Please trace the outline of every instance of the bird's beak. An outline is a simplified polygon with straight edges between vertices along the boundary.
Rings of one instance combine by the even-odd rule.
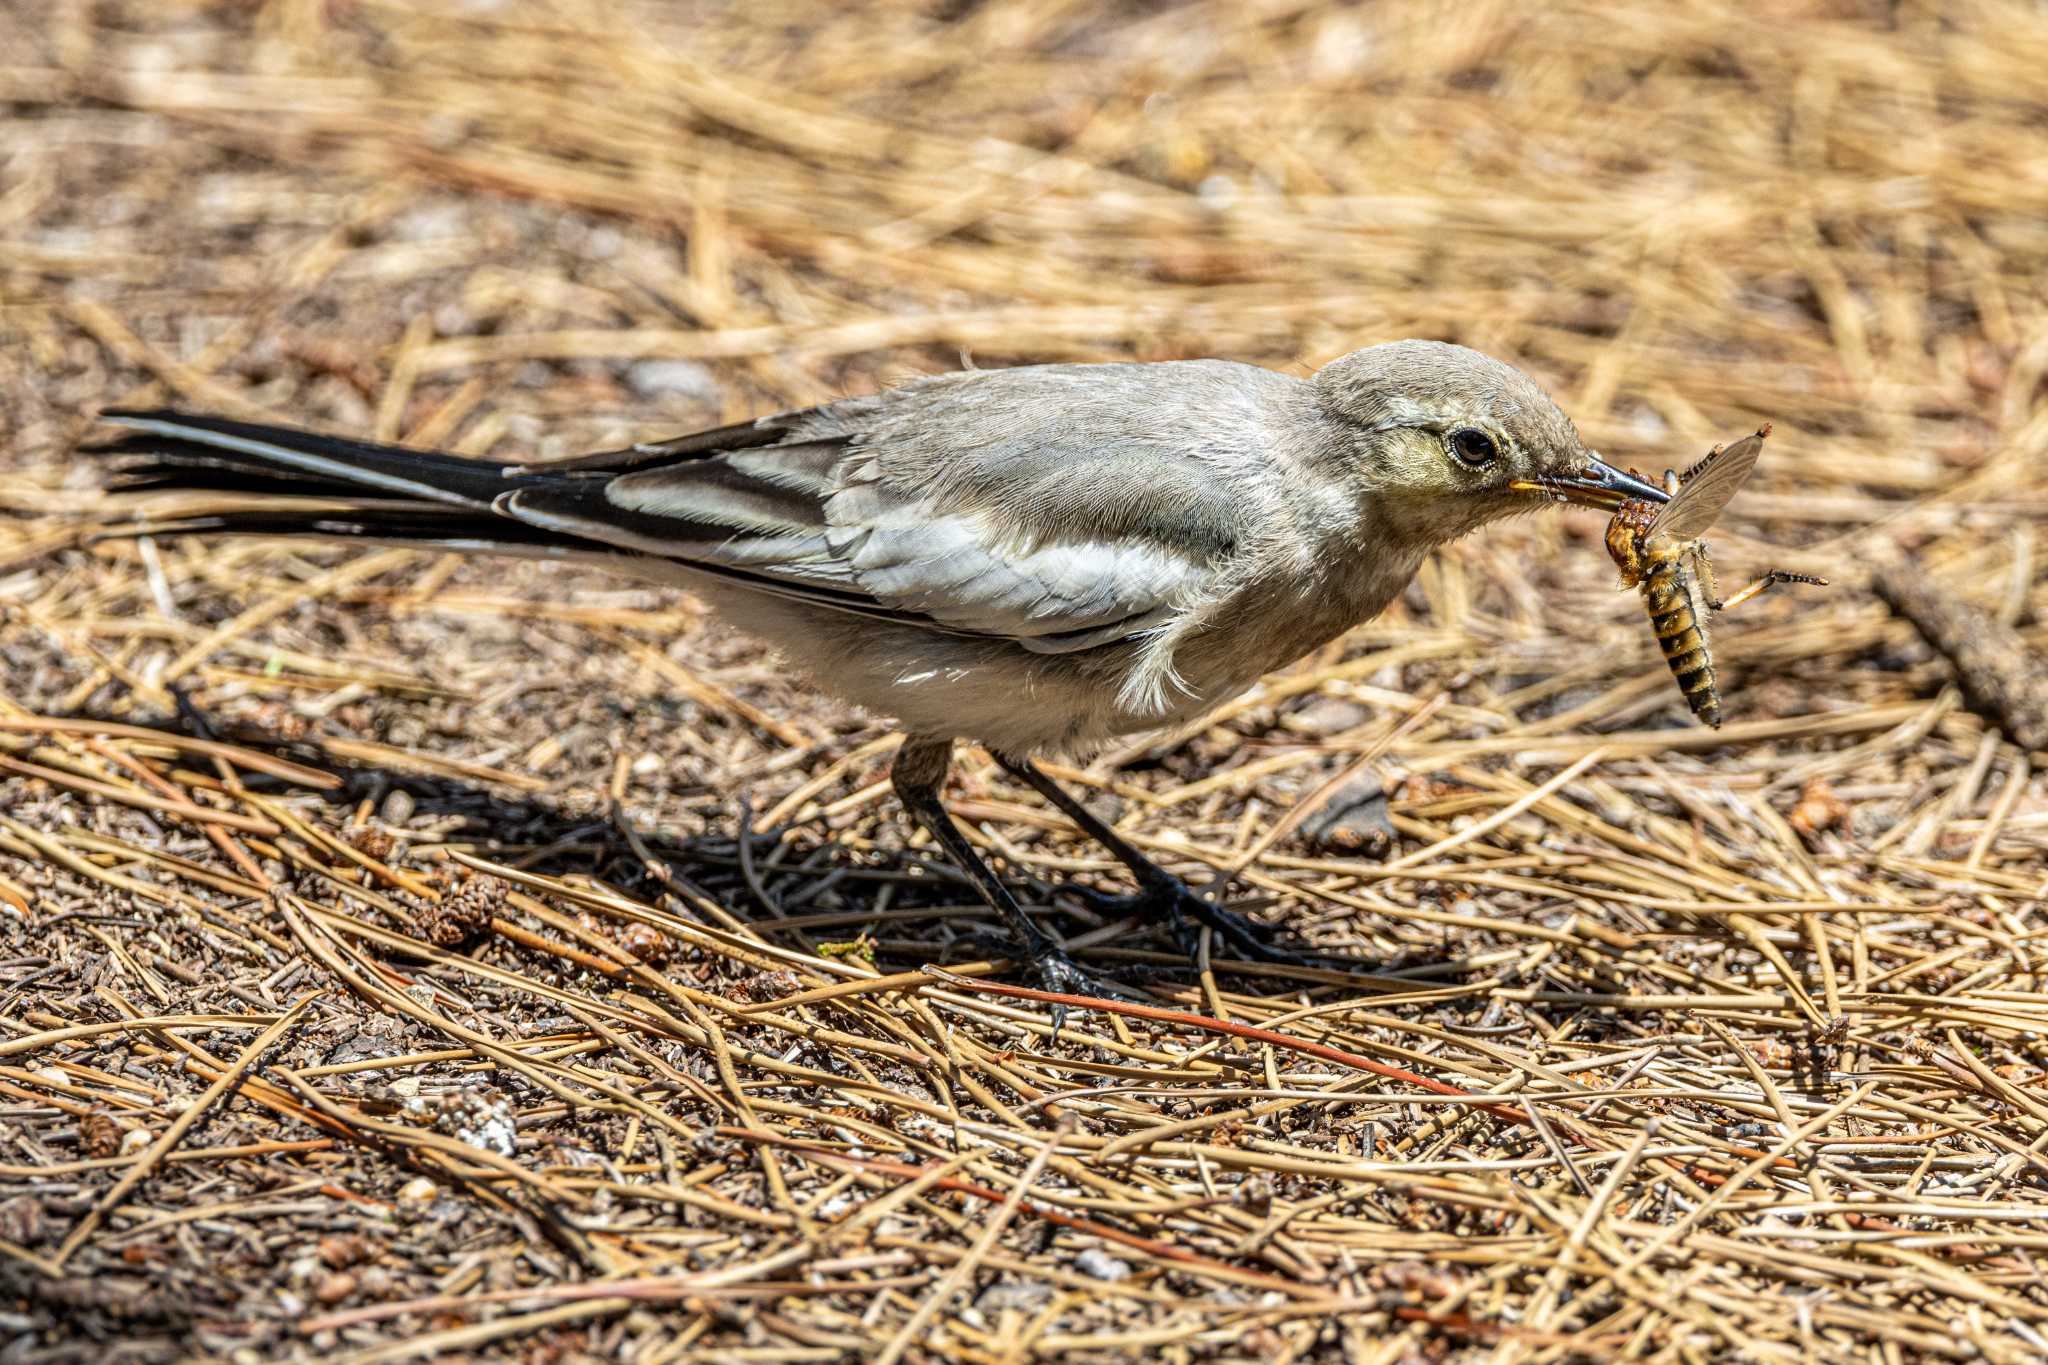
[[[1620,471],[1594,456],[1583,471],[1577,475],[1512,481],[1508,486],[1512,491],[1531,493],[1568,503],[1608,511],[1616,510],[1626,501],[1641,500],[1659,504],[1669,502],[1670,493],[1632,474]]]

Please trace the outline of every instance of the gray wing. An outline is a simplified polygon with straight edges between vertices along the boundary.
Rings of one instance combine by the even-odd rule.
[[[1699,538],[1716,523],[1730,501],[1754,471],[1770,428],[1766,427],[1700,462],[1654,520],[1649,533],[1654,538],[1681,542]]]
[[[1066,654],[1162,628],[1209,588],[1245,537],[1253,501],[1244,485],[1241,453],[1257,433],[1256,390],[1287,378],[1240,366],[1186,365],[1033,367],[945,376],[893,391],[696,438],[579,461],[558,479],[555,466],[529,467],[536,483],[500,495],[494,509],[529,526],[676,560],[816,605],[1012,641],[1037,652]]]

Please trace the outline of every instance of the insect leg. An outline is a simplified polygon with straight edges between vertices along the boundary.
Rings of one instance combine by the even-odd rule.
[[[1720,611],[1718,582],[1704,541],[1695,541],[1688,557],[1701,599],[1710,611]]]
[[[1725,611],[1753,598],[1775,584],[1784,583],[1797,583],[1822,586],[1828,585],[1828,580],[1815,576],[1771,569],[1724,601],[1712,600],[1713,587],[1709,587],[1709,606],[1716,612]]]

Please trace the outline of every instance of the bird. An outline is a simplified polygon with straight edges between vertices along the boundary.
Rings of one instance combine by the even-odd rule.
[[[113,491],[236,494],[213,512],[134,523],[136,533],[292,536],[581,562],[694,592],[728,623],[764,640],[822,688],[892,720],[905,734],[892,763],[893,793],[1002,919],[1019,959],[1046,990],[1063,995],[1112,993],[1036,923],[947,813],[940,796],[958,743],[977,743],[1130,870],[1136,894],[1086,898],[1163,923],[1189,948],[1203,925],[1245,957],[1297,961],[1256,923],[1200,894],[1149,859],[1043,772],[1039,757],[1083,757],[1114,740],[1191,721],[1387,607],[1433,549],[1504,517],[1558,502],[1612,511],[1629,499],[1664,503],[1666,490],[1603,462],[1540,385],[1509,363],[1449,342],[1409,339],[1364,346],[1304,376],[1226,360],[1029,365],[929,375],[877,392],[577,458],[527,464],[463,457],[171,410],[107,410],[101,419],[126,433],[90,452],[116,461]]]

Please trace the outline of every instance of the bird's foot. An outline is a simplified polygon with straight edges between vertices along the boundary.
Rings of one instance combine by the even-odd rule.
[[[1065,948],[1039,933],[1030,942],[993,930],[964,938],[978,950],[1028,966],[1038,990],[1064,995],[1102,998],[1136,1004],[1156,1005],[1156,1001],[1082,967]],[[1066,1003],[1052,1003],[1053,1041],[1057,1041],[1070,1008]]]
[[[1065,949],[1047,942],[1029,958],[1029,964],[1042,990],[1064,994],[1101,997],[1130,1003],[1151,1004],[1152,1000],[1100,975],[1090,972],[1078,964]]]
[[[1209,927],[1214,937],[1248,960],[1296,966],[1323,965],[1325,960],[1273,944],[1269,927],[1202,896],[1177,877],[1166,877],[1134,893],[1109,893],[1079,884],[1067,884],[1059,889],[1073,893],[1095,912],[1110,915],[1134,914],[1141,919],[1166,922],[1177,943],[1192,961],[1199,953],[1200,928]]]
[[[1156,1002],[1082,968],[1065,949],[1047,940],[1042,940],[1028,951],[1029,963],[1040,989],[1062,995],[1092,997],[1149,1005]],[[1068,1004],[1056,1002],[1051,1005],[1052,1030],[1051,1041],[1057,1043],[1069,1009]]]

